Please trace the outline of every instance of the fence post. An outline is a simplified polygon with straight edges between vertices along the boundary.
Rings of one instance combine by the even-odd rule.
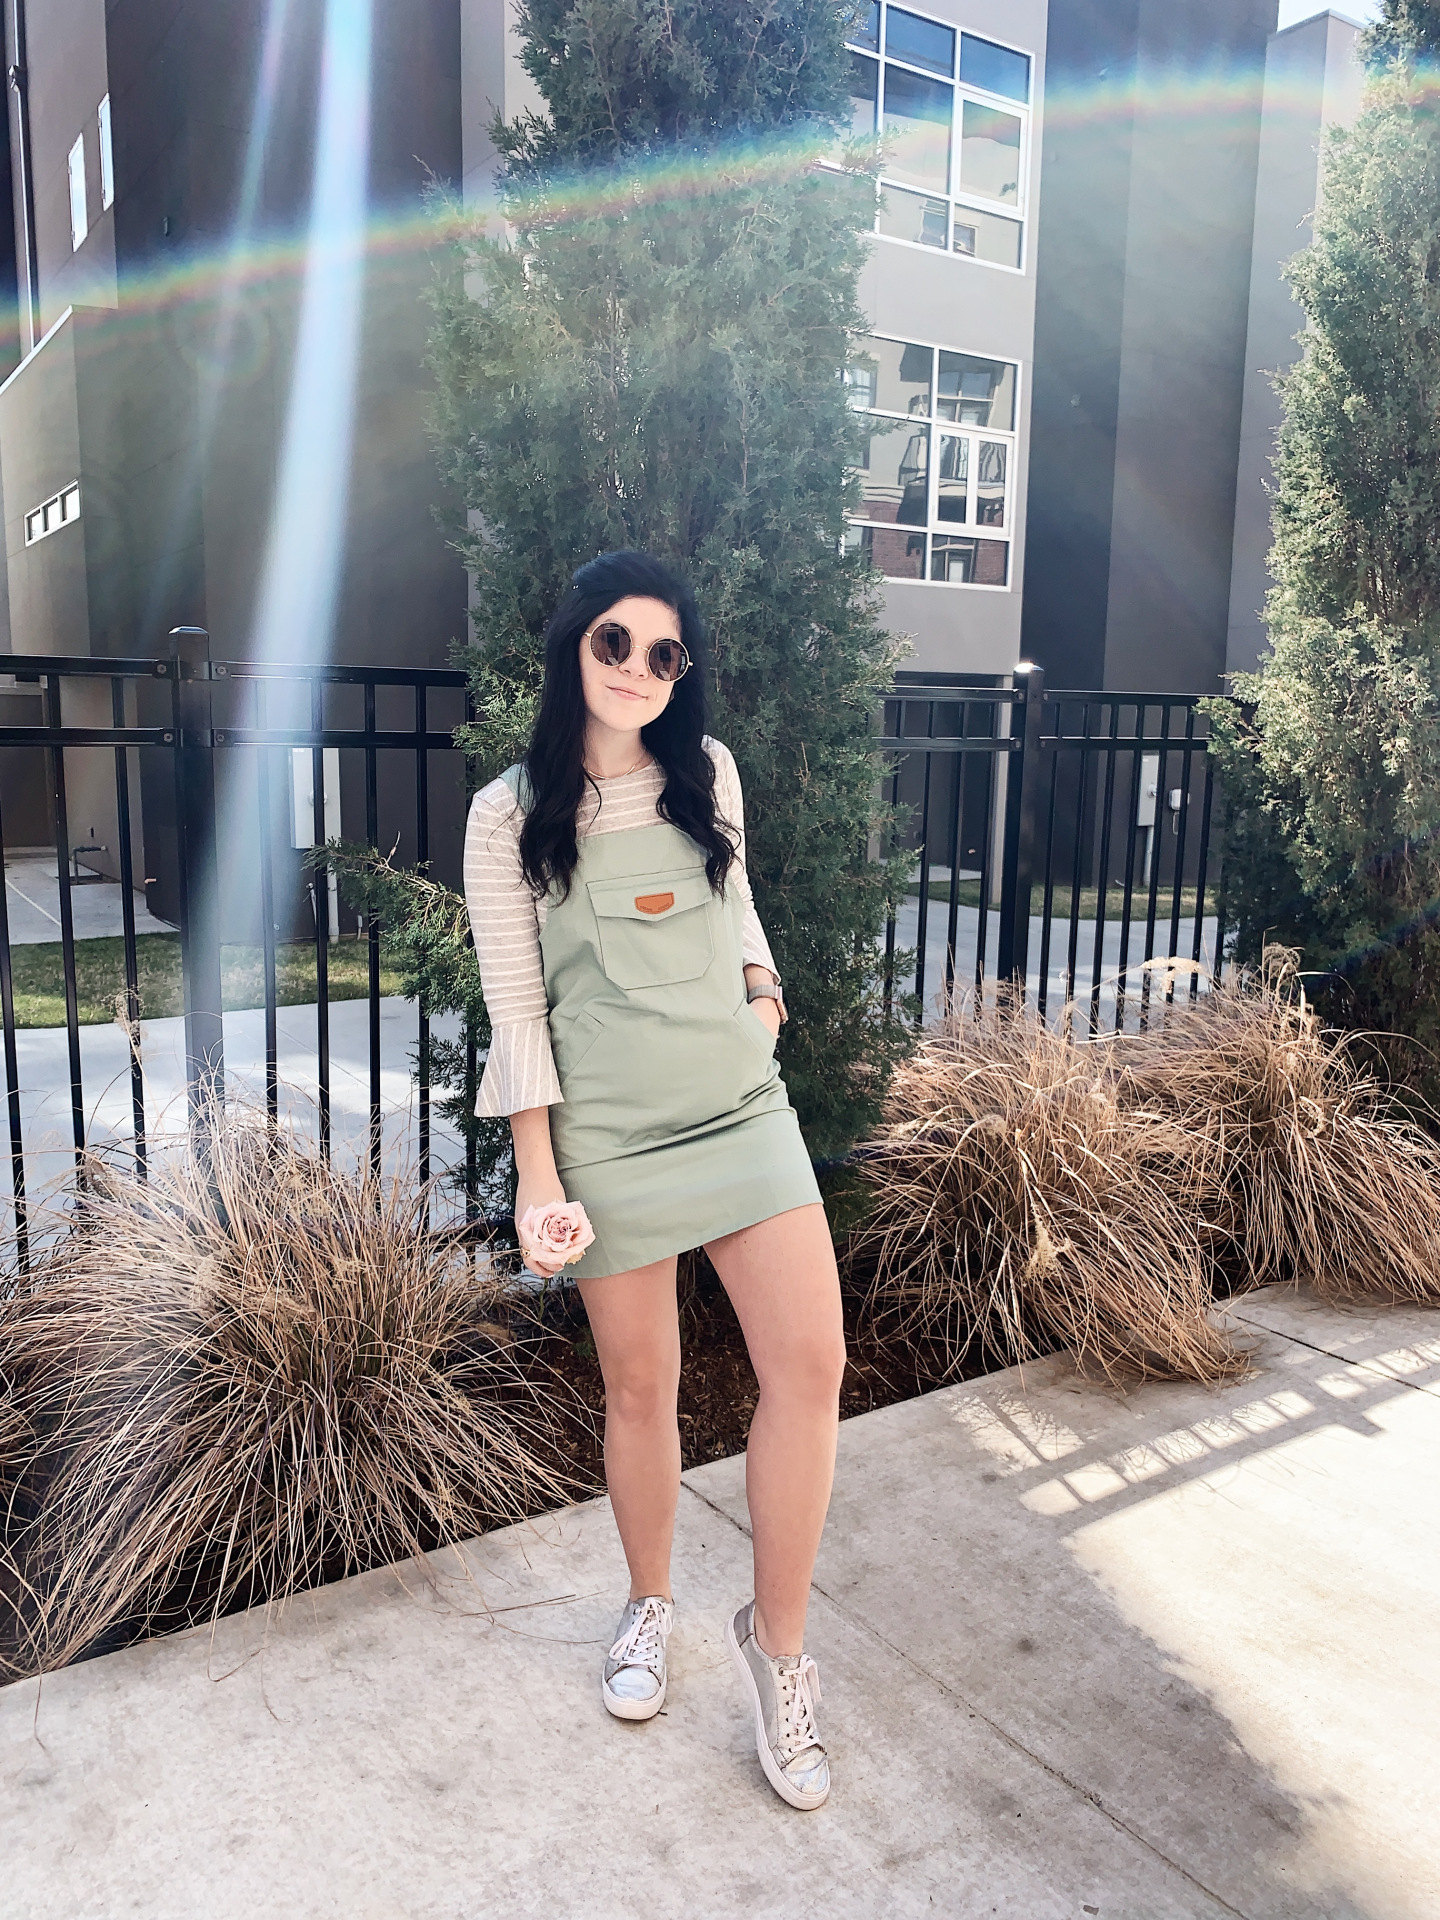
[[[1011,714],[1018,715],[1018,744],[1010,753],[1007,774],[1000,920],[997,961],[998,979],[1016,984],[1023,995],[1027,976],[1031,895],[1034,876],[1040,775],[1040,738],[1045,680],[1042,669],[1033,666],[1016,674],[1017,685],[1023,683],[1023,697]]]
[[[175,666],[172,694],[176,740],[175,752],[179,914],[183,981],[188,1110],[193,1138],[207,1131],[224,1105],[224,1067],[211,670],[208,632],[202,628],[178,627],[169,632],[170,654]]]

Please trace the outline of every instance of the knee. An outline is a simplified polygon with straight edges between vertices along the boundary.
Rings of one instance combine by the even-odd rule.
[[[647,1426],[674,1419],[677,1405],[678,1367],[658,1358],[652,1362],[631,1361],[605,1375],[605,1404],[607,1417],[628,1425]]]
[[[837,1407],[847,1361],[843,1335],[838,1329],[832,1334],[815,1333],[798,1341],[781,1357],[780,1364],[767,1369],[766,1389],[779,1393],[790,1402],[827,1410]]]

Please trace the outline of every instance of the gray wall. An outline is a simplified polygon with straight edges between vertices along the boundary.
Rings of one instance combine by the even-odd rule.
[[[489,130],[497,117],[508,122],[523,112],[544,112],[543,97],[520,63],[514,0],[460,0],[463,168],[463,184],[466,203],[484,202],[490,198],[497,155]]]
[[[1273,375],[1294,363],[1304,317],[1281,274],[1284,263],[1310,242],[1312,214],[1320,199],[1320,150],[1324,127],[1351,124],[1359,109],[1363,78],[1354,52],[1360,29],[1345,17],[1328,11],[1272,36],[1267,55],[1247,333],[1225,671],[1252,671],[1267,642],[1261,614],[1270,583],[1267,558],[1271,540],[1270,479],[1280,408]]]
[[[81,475],[75,326],[69,320],[55,331],[28,365],[0,388],[0,487],[5,505],[5,554],[13,651],[56,653],[71,651],[73,636],[89,634],[89,606],[85,540],[88,529],[82,496],[82,517],[27,548],[25,541],[25,514]]]
[[[256,74],[266,9],[219,7],[202,0],[111,0],[84,0],[30,0],[29,41],[40,277],[47,321],[71,305],[121,302],[120,326],[89,330],[89,378],[68,375],[67,438],[15,453],[11,467],[53,460],[83,439],[86,537],[106,546],[113,591],[87,595],[82,577],[59,583],[66,564],[81,566],[81,544],[62,532],[38,569],[17,562],[11,649],[151,653],[177,623],[209,627],[216,653],[243,656],[248,649],[287,408],[302,259],[293,241],[309,205],[323,0],[291,0],[227,351],[215,288],[235,238],[237,206],[257,104]],[[351,660],[440,665],[464,630],[465,579],[436,510],[459,516],[440,488],[426,425],[427,251],[419,217],[426,180],[461,176],[459,0],[375,0],[370,198],[378,235],[367,261],[337,652]],[[24,365],[0,404],[22,438],[55,412],[74,344]],[[66,155],[85,128],[93,230],[78,253],[71,252]],[[114,210],[100,218],[95,106],[108,88],[111,97],[117,190]],[[40,498],[30,474],[2,490],[12,525]]]
[[[1056,684],[1217,692],[1224,659],[1264,49],[1276,17],[1275,0],[1052,0],[1039,263],[1023,647]]]
[[[102,211],[97,110],[108,89],[106,0],[26,0],[28,80],[42,333],[70,304],[113,305],[116,297],[115,210]],[[67,155],[78,135],[85,142],[89,234],[78,252],[72,248]],[[13,59],[11,5],[4,9],[7,62]],[[8,88],[12,157],[15,153],[16,119],[13,95]]]
[[[217,657],[249,652],[288,407],[311,183],[324,0],[291,0],[285,9],[170,0],[28,0],[41,286],[48,320],[73,305],[73,315],[0,393],[0,493],[6,521],[11,651],[146,655],[164,651],[170,626],[206,626]],[[428,180],[460,181],[460,0],[374,0],[369,196],[374,242],[367,255],[335,657],[363,663],[441,666],[465,631],[465,577],[448,541],[460,510],[441,490],[426,423],[429,242],[420,214]],[[151,907],[173,918],[173,786],[165,756],[140,756]],[[263,30],[269,15],[285,21],[248,231],[237,231],[241,186],[258,113],[257,73]],[[440,874],[457,877],[464,815],[459,770],[432,764],[432,853]],[[229,931],[252,938],[254,834],[241,807],[239,839],[224,849],[227,900],[242,914]],[[26,552],[24,511],[78,476],[83,520]],[[66,753],[78,826],[115,845],[92,755]],[[93,229],[78,254],[70,246],[66,154],[85,126]],[[381,759],[381,815],[410,847],[414,773]],[[117,180],[114,212],[101,218],[95,109],[109,88]],[[363,832],[364,810],[349,778],[345,831]],[[315,636],[296,634],[295,655],[313,655]],[[232,267],[230,322],[220,306]]]

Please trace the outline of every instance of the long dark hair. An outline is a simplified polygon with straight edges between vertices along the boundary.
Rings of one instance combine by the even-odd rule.
[[[632,595],[657,599],[675,611],[692,667],[675,685],[664,712],[641,730],[642,743],[666,776],[657,812],[691,838],[705,855],[707,877],[714,891],[721,892],[736,848],[715,808],[713,762],[704,747],[707,664],[704,633],[692,590],[685,581],[656,559],[639,551],[621,550],[597,557],[576,571],[569,591],[545,629],[545,674],[541,703],[524,766],[530,788],[519,844],[523,875],[538,896],[553,888],[566,897],[578,862],[576,818],[589,776],[584,767],[585,706],[578,654],[580,638],[589,626],[617,602]]]

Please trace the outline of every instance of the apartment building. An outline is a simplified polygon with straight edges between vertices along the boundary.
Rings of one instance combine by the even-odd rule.
[[[459,177],[459,0],[291,0],[289,5],[220,6],[212,0],[4,0],[10,138],[0,152],[13,218],[0,221],[0,481],[4,529],[0,646],[16,651],[146,655],[179,623],[209,628],[217,653],[238,658],[262,646],[303,658],[320,643],[355,659],[441,664],[463,627],[464,577],[436,520],[437,477],[424,426],[425,260],[416,221],[427,177]],[[351,311],[328,318],[305,286],[305,240],[312,231],[334,253],[354,241]],[[306,516],[334,598],[323,606],[295,552]],[[306,418],[330,446],[286,447]],[[344,416],[343,445],[329,428]]]
[[[428,178],[459,176],[459,17],[455,0],[279,0],[268,6],[218,6],[211,0],[5,0],[9,135],[0,157],[14,217],[0,221],[0,652],[118,657],[162,654],[172,626],[205,627],[216,657],[443,664],[465,629],[465,578],[435,511],[443,504],[425,423],[426,255],[420,202]],[[163,757],[137,754],[131,855],[154,914],[176,918],[175,796]],[[226,939],[259,939],[252,767],[221,765]],[[117,878],[119,833],[112,770],[96,752],[70,748],[64,757],[76,864]],[[53,833],[40,750],[15,746],[0,755],[7,844],[44,844]],[[465,802],[458,770],[437,770],[431,849],[442,874],[458,875]],[[109,724],[109,688],[102,680],[66,691],[68,718]],[[303,931],[306,893],[284,822],[285,901]],[[38,695],[22,682],[0,689],[5,719],[37,720]],[[339,829],[366,817],[357,768],[345,768]],[[140,687],[134,719],[163,725],[163,688]],[[386,818],[393,767],[379,771]]]
[[[305,0],[244,8],[176,0],[5,0],[10,143],[0,149],[14,219],[0,221],[0,645],[21,652],[148,653],[176,623],[207,626],[220,654],[333,652],[435,664],[465,628],[463,576],[435,516],[441,493],[426,439],[420,195],[431,173],[481,198],[492,182],[491,118],[537,103],[518,59],[511,0]],[[1303,241],[1320,129],[1353,81],[1344,26],[1334,14],[1275,35],[1276,0],[873,0],[851,41],[854,127],[884,141],[874,247],[860,290],[874,330],[846,372],[853,404],[868,420],[862,506],[848,537],[880,567],[889,624],[909,639],[908,673],[992,679],[1029,656],[1057,683],[1209,690],[1253,642],[1267,531],[1262,479],[1274,410],[1259,368],[1282,358],[1291,321],[1278,264]],[[306,242],[349,217],[361,235],[349,320],[307,309]],[[352,95],[327,104],[325,75],[349,73]]]
[[[1010,670],[1020,653],[1027,464],[1035,327],[1036,251],[1047,10],[1044,0],[939,0],[921,12],[882,0],[851,47],[855,129],[880,135],[884,157],[874,247],[861,281],[861,301],[875,329],[848,369],[853,404],[867,415],[861,510],[849,536],[885,575],[885,607],[892,628],[911,637],[910,671],[989,675]]]

